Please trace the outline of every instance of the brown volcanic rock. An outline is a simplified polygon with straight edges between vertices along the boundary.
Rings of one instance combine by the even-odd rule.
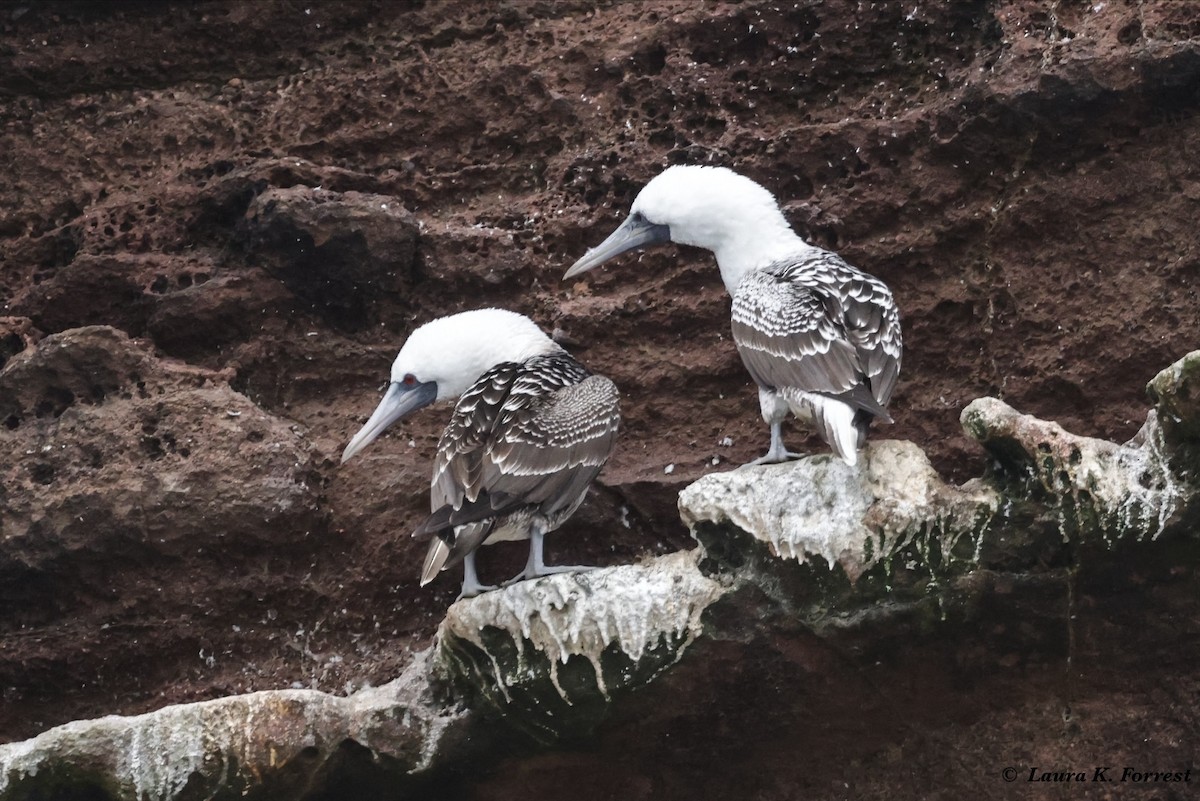
[[[411,282],[418,227],[412,216],[392,197],[354,192],[334,193],[299,186],[282,189],[269,188],[256,196],[247,211],[243,228],[248,254],[318,314],[339,328],[356,330],[373,323],[371,311],[382,303],[398,304]]]
[[[867,446],[858,471],[829,455],[705,476],[680,494],[679,510],[702,547],[614,567],[522,582],[452,604],[439,628],[436,648],[417,654],[398,680],[340,698],[314,691],[276,690],[62,725],[24,742],[0,746],[0,799],[84,795],[102,786],[113,798],[180,797],[199,790],[214,798],[363,796],[405,798],[452,793],[454,768],[469,764],[486,773],[504,742],[606,741],[605,751],[629,751],[612,781],[639,782],[648,753],[665,764],[681,763],[671,729],[691,739],[690,747],[745,754],[756,768],[768,766],[783,797],[825,771],[799,763],[775,764],[770,751],[778,726],[838,724],[832,735],[813,738],[808,751],[830,746],[875,770],[897,760],[870,754],[877,737],[928,761],[921,737],[948,724],[921,699],[948,652],[960,659],[994,659],[1006,669],[1028,660],[1026,674],[1052,670],[1063,583],[1070,593],[1067,658],[1095,652],[1088,629],[1074,623],[1075,593],[1098,592],[1088,567],[1099,564],[1123,574],[1126,559],[1185,558],[1197,541],[1187,535],[1198,511],[1194,456],[1173,471],[1163,449],[1172,447],[1152,417],[1136,447],[1073,435],[1053,423],[1018,414],[999,400],[983,398],[964,410],[964,425],[1001,463],[994,475],[956,487],[943,483],[913,443],[882,439]],[[1157,721],[1170,740],[1166,748],[1108,738],[1125,765],[1156,759],[1187,765],[1178,719]],[[894,793],[895,780],[831,759],[841,787]],[[1162,397],[1186,395],[1197,352],[1155,378]],[[1134,703],[1116,704],[1116,711],[1087,722],[1089,730],[1110,730],[1143,713]],[[705,787],[730,781],[739,771],[718,758],[700,770]],[[837,651],[888,679],[882,688],[835,664]],[[918,795],[947,774],[952,786],[963,779],[957,766],[909,779]],[[992,747],[1012,748],[1010,737],[1028,730],[1010,720],[987,740]],[[1051,566],[1067,547],[1087,554],[1066,570]],[[1104,690],[1087,686],[1066,698],[1084,707]],[[729,715],[746,715],[748,705],[772,727],[741,718],[729,731]],[[1025,775],[1024,756],[999,777],[1009,781]],[[980,683],[987,691],[1006,684],[993,668]],[[668,776],[674,796],[697,781]],[[505,771],[485,792],[503,791],[514,771]],[[1172,588],[1158,577],[1156,590],[1187,591],[1195,576]],[[980,700],[960,691],[957,700],[977,709]],[[977,733],[967,726],[950,735],[950,742]],[[918,722],[908,731],[890,713]],[[722,698],[696,705],[719,688]]]
[[[52,335],[9,359],[0,372],[0,442],[7,457],[0,482],[0,600],[5,610],[5,635],[34,648],[7,650],[0,669],[11,703],[55,677],[102,675],[115,664],[168,658],[175,641],[193,636],[185,617],[196,611],[219,617],[229,613],[241,593],[268,594],[269,582],[231,592],[219,573],[246,566],[277,549],[305,552],[323,525],[310,446],[297,426],[268,414],[228,386],[228,375],[158,359],[150,348],[109,327],[97,326]],[[184,610],[177,630],[123,641],[102,633],[111,626],[157,626],[152,621]],[[74,631],[81,637],[51,654],[39,644]],[[20,716],[20,704],[10,703],[8,713]],[[43,673],[28,673],[37,664]]]
[[[987,394],[1081,434],[1124,442],[1142,424],[1144,383],[1195,345],[1200,242],[1194,222],[1200,197],[1200,53],[1196,9],[1172,0],[1055,3],[1003,0],[938,3],[452,2],[5,3],[0,6],[0,312],[36,321],[0,330],[0,350],[8,359],[39,336],[99,322],[151,340],[158,351],[221,375],[211,390],[244,395],[276,421],[295,421],[304,436],[290,447],[311,454],[324,529],[297,544],[269,531],[175,562],[100,562],[96,572],[123,569],[130,580],[26,618],[0,614],[0,737],[22,737],[71,718],[296,683],[326,691],[391,678],[432,632],[455,593],[450,578],[418,591],[413,573],[420,554],[406,534],[427,509],[428,468],[445,409],[400,425],[357,464],[336,468],[336,454],[374,406],[391,358],[415,324],[463,308],[498,304],[528,313],[623,389],[624,434],[596,492],[550,545],[552,558],[608,564],[683,547],[687,536],[673,513],[677,490],[701,475],[758,456],[767,441],[751,385],[728,339],[728,300],[708,254],[678,248],[626,259],[567,287],[561,270],[615,225],[642,184],[668,162],[719,162],[745,171],[775,191],[798,232],[890,282],[903,312],[907,350],[887,437],[917,442],[940,470],[960,479],[977,474],[986,458],[956,423],[968,401]],[[368,327],[353,329],[350,293],[329,310],[281,242],[254,241],[247,211],[279,193],[314,197],[320,193],[395,198],[423,228],[400,289],[363,300]],[[1108,727],[1191,688],[1154,684],[1182,648],[1143,664],[1112,650],[1108,617],[1129,622],[1187,604],[1182,582],[1124,608],[1119,591],[1172,570],[1149,564],[1129,583],[1093,581],[1079,625],[1092,626],[1095,686],[1143,671],[1137,704],[1092,702]],[[712,687],[747,711],[721,706],[728,736],[707,740],[672,722],[648,731],[689,745],[697,766],[717,762],[716,743],[794,771],[793,752],[739,741],[746,722],[770,730],[776,684],[741,685],[740,673],[804,674],[809,652],[749,661],[729,651],[730,681]],[[901,677],[920,689],[897,713],[935,724],[965,682],[984,721],[993,693],[966,675],[977,666],[996,679],[991,638],[942,653],[944,670],[863,668],[861,690]],[[1056,718],[1060,650],[1049,646],[1003,676],[1004,730],[1023,737],[1022,703]],[[862,703],[825,704],[813,708],[868,721],[855,760],[891,746]],[[979,725],[931,736],[939,748],[904,747],[887,758],[919,764],[978,734]],[[638,764],[642,794],[681,788],[685,771],[648,780],[664,756],[653,749]],[[4,590],[28,610],[60,588],[23,581]],[[543,757],[545,776],[576,775],[587,754]],[[1174,642],[1158,624],[1129,635],[1141,654]],[[13,478],[64,509],[69,499],[24,471]],[[834,766],[806,778],[815,793],[842,786]],[[120,456],[132,471],[146,451],[132,438]],[[825,757],[834,765],[847,738],[829,737]],[[371,276],[392,257],[367,247]],[[795,797],[794,786],[757,788],[766,796]],[[148,541],[136,520],[127,540]]]
[[[228,387],[220,375],[160,361],[115,329],[95,326],[49,336],[35,348],[9,361],[0,377],[0,415],[5,421],[5,447],[19,456],[5,467],[5,561],[10,569],[42,571],[70,554],[113,558],[125,551],[135,560],[149,555],[173,557],[215,545],[230,537],[280,545],[316,522],[316,497],[311,483],[310,451],[296,427],[271,416]]]
[[[16,613],[50,602],[58,606],[92,593],[109,594],[117,574],[145,562],[177,560],[234,543],[281,547],[320,523],[311,471],[311,451],[294,425],[270,416],[229,387],[225,376],[157,360],[150,351],[111,327],[91,327],[53,335],[9,361],[0,375],[0,416],[6,421],[0,435],[12,456],[5,467],[2,509],[5,604]],[[28,587],[41,587],[49,597],[25,595]]]

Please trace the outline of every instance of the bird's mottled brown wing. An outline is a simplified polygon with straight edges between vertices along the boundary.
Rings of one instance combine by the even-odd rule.
[[[431,488],[431,511],[436,512],[446,505],[458,510],[466,501],[475,502],[483,489],[483,461],[496,424],[522,367],[519,363],[502,363],[485,372],[460,398],[439,442],[435,458]]]
[[[457,510],[473,507],[470,516],[478,518],[483,503],[499,515],[521,506],[537,507],[542,514],[552,514],[575,503],[594,479],[612,451],[619,422],[618,393],[612,382],[602,376],[592,376],[566,353],[538,357],[521,364],[510,363],[497,366],[480,378],[460,399],[438,446],[430,499],[435,513],[447,506]]]
[[[759,385],[774,389],[789,387],[836,397],[875,416],[890,419],[885,410],[899,371],[900,347],[898,316],[886,286],[829,254],[827,259],[776,265],[749,275],[741,282],[733,298],[732,333],[745,366]]]
[[[485,480],[490,492],[499,492],[538,506],[543,514],[550,515],[573,506],[581,497],[612,453],[620,420],[617,388],[611,381],[601,376],[590,376],[579,383],[559,388],[528,405],[513,403],[504,412],[485,461]],[[518,398],[517,386],[509,399]]]

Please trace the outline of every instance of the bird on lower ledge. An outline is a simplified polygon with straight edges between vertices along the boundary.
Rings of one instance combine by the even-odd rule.
[[[564,279],[581,274],[629,250],[670,242],[705,248],[714,253],[725,285],[732,298],[732,334],[743,363],[758,385],[762,418],[770,425],[771,443],[766,454],[750,464],[776,463],[800,456],[785,449],[780,428],[789,411],[812,424],[838,457],[854,466],[872,420],[893,422],[886,409],[901,369],[902,337],[898,310],[888,287],[878,279],[855,268],[834,253],[808,244],[792,230],[772,194],[753,180],[722,167],[680,165],[667,168],[647,184],[637,196],[625,221],[597,247],[590,250],[565,272]]]
[[[431,486],[431,515],[412,534],[432,537],[420,578],[422,587],[460,560],[465,565],[461,599],[495,588],[479,583],[474,554],[482,544],[530,539],[530,553],[524,570],[511,581],[589,569],[577,566],[546,567],[543,560],[543,537],[563,524],[580,506],[590,485],[612,453],[620,419],[617,388],[609,379],[591,373],[525,316],[501,309],[481,309],[439,318],[416,329],[402,347],[392,367],[390,385],[376,410],[343,450],[342,464],[352,458],[395,422],[436,401],[459,398],[437,447]]]

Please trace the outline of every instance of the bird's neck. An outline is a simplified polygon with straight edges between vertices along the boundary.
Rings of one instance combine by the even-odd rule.
[[[779,224],[747,230],[723,243],[714,252],[726,290],[732,295],[746,275],[785,258],[793,257],[806,251],[817,249],[807,243],[781,220]]]

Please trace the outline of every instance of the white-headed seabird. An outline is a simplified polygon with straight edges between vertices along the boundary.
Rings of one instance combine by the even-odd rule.
[[[762,416],[770,425],[771,443],[767,453],[752,464],[780,462],[795,456],[782,445],[781,425],[788,412],[812,423],[837,456],[854,465],[872,419],[892,422],[886,410],[900,371],[902,340],[898,310],[886,284],[850,265],[834,253],[808,244],[792,230],[771,193],[757,183],[724,167],[672,166],[651,180],[636,197],[629,216],[603,243],[589,251],[566,272],[564,279],[579,275],[626,251],[670,241],[712,250],[732,301],[732,334],[744,364],[759,387]]]
[[[618,390],[608,378],[592,374],[525,316],[500,309],[482,309],[439,318],[416,329],[404,344],[391,369],[391,383],[377,409],[344,449],[343,463],[363,449],[392,423],[435,401],[460,398],[439,441],[431,486],[431,515],[413,534],[432,537],[420,580],[422,587],[459,560],[464,562],[463,598],[491,589],[478,583],[474,551],[485,543],[531,539],[528,563],[515,580],[585,568],[544,566],[542,537],[565,522],[579,507],[591,483],[612,453],[619,421]]]

